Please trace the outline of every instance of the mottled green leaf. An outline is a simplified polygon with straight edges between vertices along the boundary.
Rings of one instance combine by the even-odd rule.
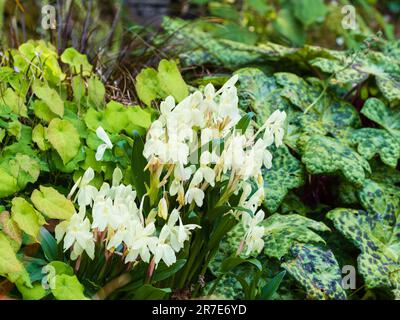
[[[306,243],[312,242],[319,243],[326,243],[315,231],[329,231],[330,229],[324,224],[296,214],[283,215],[275,214],[265,220],[262,224],[265,228],[265,235],[264,239],[265,243],[264,248],[264,253],[269,256],[279,259],[287,254],[292,246],[297,242]]]
[[[291,252],[293,258],[282,264],[282,267],[287,270],[289,274],[293,277],[306,289],[308,298],[324,300],[327,299],[341,300],[346,299],[346,294],[341,285],[342,279],[341,270],[336,259],[330,250],[325,249],[319,246],[308,244],[297,244],[292,247]]]
[[[378,99],[374,98],[369,98],[365,103],[361,113],[371,120],[377,123],[388,131],[400,142],[400,111],[396,109],[392,109],[388,107],[386,107],[384,103]]]
[[[305,164],[308,171],[312,174],[334,174],[340,172],[351,182],[357,185],[362,185],[366,176],[366,172],[370,173],[370,168],[368,162],[350,148],[341,143],[336,139],[331,138],[318,135],[314,135],[309,139],[305,146],[302,158],[303,163]]]
[[[288,192],[292,189],[300,187],[304,184],[304,168],[300,161],[294,157],[286,146],[276,148],[273,153],[272,169],[265,169],[263,173],[264,179],[264,186],[265,196],[264,205],[271,213],[275,212]]]
[[[368,160],[372,159],[375,155],[379,154],[382,161],[384,163],[391,167],[395,168],[400,157],[400,142],[386,131],[381,129],[369,128],[361,128],[353,132],[351,136],[351,144],[357,145],[357,149],[358,153]]]

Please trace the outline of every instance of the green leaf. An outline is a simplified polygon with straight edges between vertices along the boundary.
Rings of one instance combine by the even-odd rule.
[[[351,143],[358,146],[357,149],[358,153],[364,157],[365,159],[370,160],[377,154],[379,154],[382,162],[391,167],[396,168],[398,161],[400,157],[400,142],[386,131],[381,129],[369,128],[362,128],[353,132],[351,136]]]
[[[46,223],[45,220],[38,211],[36,211],[32,205],[22,198],[14,198],[12,201],[11,217],[17,224],[19,228],[27,234],[33,237],[37,242],[38,240],[39,234],[41,226]]]
[[[284,8],[279,11],[275,21],[273,23],[274,30],[292,43],[292,44],[300,46],[304,44],[306,39],[306,35],[302,25],[298,22],[289,8]]]
[[[74,204],[63,195],[53,188],[49,187],[39,186],[40,190],[34,190],[31,196],[31,199],[36,208],[50,219],[59,219],[68,220],[75,212]]]
[[[22,232],[15,221],[10,218],[10,216],[9,212],[5,211],[4,211],[0,213],[0,227],[3,233],[9,237],[10,243],[13,247],[15,252],[16,252],[20,249],[22,242]]]
[[[293,156],[291,154],[289,150],[286,146],[282,146],[275,149],[273,153],[272,168],[263,170],[265,198],[264,203],[269,212],[274,213],[278,208],[289,191],[296,188],[301,187],[304,183],[304,168],[300,161]]]
[[[174,275],[181,270],[186,263],[187,259],[178,259],[172,266],[168,267],[167,266],[163,264],[158,267],[154,273],[152,277],[152,281],[154,282],[158,282],[169,278]]]
[[[13,111],[14,113],[19,115],[23,117],[27,117],[27,107],[25,104],[25,98],[18,95],[15,91],[10,88],[8,88],[3,92],[2,92],[0,100],[0,105],[4,105],[3,104]]]
[[[39,176],[40,172],[40,164],[34,159],[24,154],[16,154],[14,159],[10,159],[8,164],[10,173],[17,179],[17,183],[20,189],[24,189],[28,183],[32,183],[36,182]]]
[[[365,102],[364,106],[361,111],[362,114],[371,120],[375,122],[384,128],[389,132],[399,141],[400,139],[400,111],[386,107],[384,103],[378,99],[374,98],[370,98]]]
[[[325,243],[324,239],[314,231],[326,232],[331,230],[324,224],[297,214],[290,214],[286,215],[274,214],[262,222],[265,229],[264,244],[264,253],[268,256],[280,259],[287,254],[292,246],[296,243]]]
[[[14,251],[12,246],[8,240],[6,235],[0,231],[0,275],[5,276],[9,274],[18,274],[24,270],[23,266],[17,257]]]
[[[292,258],[282,264],[282,267],[306,289],[308,297],[312,299],[319,299],[323,300],[327,299],[342,300],[346,299],[346,294],[341,286],[342,278],[341,270],[336,259],[330,250],[327,250],[321,247],[308,244],[297,244],[292,247],[291,252]]]
[[[35,283],[31,289],[19,281],[16,284],[18,290],[22,295],[23,300],[40,300],[44,298],[44,297],[48,295],[47,291],[44,289],[41,283]]]
[[[59,261],[51,261],[47,266],[54,268],[55,275],[63,275],[74,276],[74,272],[73,268],[69,265],[63,262]]]
[[[144,170],[147,164],[147,160],[143,155],[144,143],[141,137],[137,136],[134,141],[133,148],[131,164],[132,172],[132,184],[136,190],[137,194],[140,199],[147,193],[147,188],[145,187],[150,185],[150,176],[148,170]]]
[[[64,164],[66,164],[77,155],[80,145],[80,141],[79,134],[77,130],[69,120],[53,119],[50,123],[47,131],[47,135],[48,139],[51,144],[61,157]]]
[[[88,95],[89,99],[93,102],[95,106],[99,108],[100,107],[104,104],[105,94],[105,88],[103,84],[96,76],[92,76],[87,82],[88,86]]]
[[[256,259],[244,259],[240,257],[236,256],[235,256],[227,258],[223,261],[222,262],[220,266],[220,272],[223,274],[230,272],[233,269],[239,265],[246,263],[249,263],[255,266],[260,270],[262,270],[262,266],[260,262]]]
[[[286,273],[285,269],[284,271],[283,271],[279,273],[264,286],[259,297],[259,300],[272,300],[273,295],[276,293]]]
[[[72,276],[65,274],[60,275],[55,275],[55,287],[51,289],[52,293],[57,300],[89,300],[84,294],[84,286],[81,284],[76,276]]]
[[[48,123],[49,122],[53,119],[59,117],[54,113],[53,113],[45,102],[41,100],[35,100],[32,104],[33,109],[36,117]]]
[[[164,298],[167,294],[171,293],[171,289],[167,288],[162,289],[160,288],[156,288],[151,285],[146,284],[137,289],[134,294],[133,299],[136,300],[160,300]]]
[[[40,124],[39,124],[35,126],[32,132],[32,141],[36,143],[38,145],[39,149],[43,151],[46,151],[51,148],[47,140],[47,129],[46,129]]]
[[[48,261],[52,261],[56,260],[60,257],[56,240],[55,239],[43,226],[40,230],[40,236],[39,241],[42,249],[45,256]]]
[[[249,112],[241,118],[237,124],[236,123],[235,129],[243,133],[244,134],[249,126],[251,121],[254,116],[254,113],[250,112]]]
[[[338,172],[341,172],[347,180],[357,185],[362,185],[365,179],[366,172],[370,173],[370,167],[367,161],[350,148],[340,143],[339,140],[314,134],[308,141],[305,146],[302,158],[303,163],[305,163],[308,172],[312,174],[334,174]]]
[[[78,52],[76,49],[72,48],[67,48],[63,53],[61,56],[61,61],[69,65],[73,73],[80,74],[85,77],[89,76],[92,72],[92,66],[88,61],[87,56]]]
[[[162,97],[166,95],[160,87],[159,81],[157,76],[158,74],[156,70],[152,68],[145,68],[137,75],[136,79],[135,88],[138,95],[139,99],[147,105],[151,107],[151,102],[157,98]]]
[[[306,26],[308,26],[320,20],[322,20],[327,12],[327,8],[323,0],[298,0],[293,2],[294,12],[295,16]]]
[[[40,82],[41,81],[35,81],[32,87],[33,93],[47,105],[51,112],[52,112],[62,118],[64,115],[64,102],[61,98],[57,91],[56,91],[45,84]]]
[[[367,288],[376,288],[383,287],[390,288],[395,291],[400,287],[400,278],[397,271],[400,270],[400,232],[399,225],[400,201],[400,189],[367,180],[359,193],[360,200],[363,206],[366,211],[350,209],[338,208],[333,210],[328,213],[327,217],[333,221],[336,228],[358,248],[361,252],[358,258],[358,262],[359,272],[363,275]]]
[[[83,79],[80,75],[73,77],[71,83],[73,91],[74,101],[78,103],[80,103],[80,102],[85,94],[85,83]]]
[[[189,95],[188,87],[183,79],[181,74],[176,63],[176,62],[163,59],[160,62],[158,68],[158,75],[157,75],[161,89],[169,95],[173,96],[177,102],[180,102]]]
[[[1,180],[0,187],[0,198],[8,197],[19,190],[19,188],[17,184],[17,179],[10,174],[3,168],[0,167],[0,182]]]

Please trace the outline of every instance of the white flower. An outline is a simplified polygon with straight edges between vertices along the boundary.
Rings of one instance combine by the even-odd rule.
[[[94,178],[94,173],[93,168],[89,167],[81,178],[79,178],[72,188],[67,198],[71,198],[75,191],[79,188],[78,192],[74,200],[78,202],[79,206],[84,210],[86,206],[91,205],[94,199],[97,195],[97,190],[94,186],[88,185]]]
[[[277,111],[273,112],[266,122],[266,129],[264,135],[264,140],[269,143],[268,145],[272,144],[272,141],[274,141],[277,148],[283,144],[284,130],[283,128],[286,117],[286,113],[284,111],[276,110]]]
[[[73,249],[71,253],[71,259],[74,260],[79,256],[85,251],[92,260],[94,257],[94,239],[92,234],[91,229],[90,221],[81,214],[74,214],[69,221],[64,221],[56,226],[55,233],[57,241],[59,243],[64,236],[64,243],[63,247],[65,251],[73,246]]]
[[[159,216],[165,220],[167,220],[168,216],[168,206],[166,201],[165,198],[163,198],[159,201],[158,208],[158,216]]]
[[[125,239],[125,243],[127,244],[129,250],[124,262],[131,262],[136,260],[138,256],[145,262],[149,262],[151,254],[156,252],[156,248],[158,244],[158,239],[154,236],[155,230],[154,223],[150,223],[145,228],[140,222],[136,222]]]
[[[112,143],[110,139],[104,129],[101,126],[96,129],[96,134],[98,137],[100,139],[105,143],[98,146],[95,156],[95,157],[97,161],[101,161],[103,157],[106,150],[106,149],[110,149],[110,151],[113,147]]]
[[[258,253],[261,252],[264,246],[264,240],[262,239],[265,233],[265,227],[257,225],[262,222],[265,215],[261,209],[253,218],[248,212],[243,212],[242,217],[242,223],[244,228],[246,232],[244,238],[244,242],[247,247],[246,255],[247,255],[254,251]]]
[[[194,201],[198,207],[202,207],[204,198],[205,196],[204,191],[199,188],[195,187],[193,187],[188,189],[185,195],[185,202],[186,204],[190,204]]]
[[[163,228],[160,233],[157,244],[154,250],[154,259],[156,267],[161,260],[168,266],[170,266],[176,262],[176,258],[175,253],[172,247],[167,243],[166,242],[169,235],[168,229],[164,228]]]

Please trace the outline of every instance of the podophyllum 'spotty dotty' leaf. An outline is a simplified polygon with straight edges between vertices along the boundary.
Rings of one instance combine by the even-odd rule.
[[[311,137],[305,145],[302,160],[305,164],[308,171],[312,174],[332,174],[340,171],[349,181],[357,185],[362,185],[365,178],[366,172],[370,172],[370,168],[368,162],[350,148],[342,144],[336,139],[318,135],[316,135]]]
[[[273,153],[272,168],[270,169],[265,169],[263,173],[264,179],[264,185],[265,197],[264,204],[271,213],[275,212],[288,192],[292,189],[300,187],[304,184],[304,168],[300,161],[293,157],[286,146],[284,146],[275,149]]]
[[[286,255],[293,244],[297,242],[305,243],[312,242],[316,242],[325,243],[325,241],[316,233],[312,230],[319,231],[329,231],[329,228],[321,222],[318,222],[296,214],[281,215],[276,213],[262,222],[262,224],[265,228],[264,244],[264,252],[267,256],[274,257],[279,259]]]
[[[357,149],[358,153],[368,160],[372,159],[376,154],[379,154],[382,161],[389,166],[395,168],[400,157],[400,142],[386,131],[381,129],[369,128],[361,128],[353,132],[351,136],[351,140],[352,144],[357,145]]]
[[[374,98],[370,98],[365,102],[364,106],[361,111],[361,113],[371,120],[379,124],[388,131],[400,141],[400,111],[397,109],[392,109],[386,106],[383,102],[378,99]]]
[[[53,119],[50,123],[47,131],[47,135],[48,139],[54,148],[62,158],[64,164],[66,164],[77,155],[80,145],[80,141],[79,134],[77,130],[72,123],[67,120]]]
[[[286,110],[288,107],[288,103],[286,99],[281,97],[281,93],[282,89],[278,86],[274,77],[268,76],[262,71],[256,68],[243,68],[235,72],[239,77],[238,93],[239,97],[239,103],[241,108],[246,111],[253,110],[257,115],[257,121],[262,125],[275,110]]]
[[[50,288],[52,293],[57,300],[89,300],[84,294],[84,286],[81,284],[76,276],[72,276],[65,274],[60,275],[55,275],[55,283],[54,288]]]
[[[308,244],[297,244],[292,247],[291,252],[293,258],[282,264],[282,267],[287,270],[289,274],[295,278],[306,290],[308,297],[312,299],[330,299],[341,300],[346,299],[346,294],[341,285],[342,279],[341,270],[336,259],[330,250],[325,249],[319,246]]]
[[[368,288],[383,287],[387,287],[396,290],[400,288],[400,278],[397,271],[400,270],[400,231],[399,227],[400,201],[400,189],[376,183],[368,179],[359,193],[361,202],[367,211],[340,208],[330,211],[327,216],[329,219],[333,220],[335,227],[349,239],[362,251],[358,259],[359,270],[363,277]]]
[[[49,187],[40,186],[40,190],[34,190],[31,196],[31,199],[37,209],[49,218],[52,219],[63,219],[68,220],[75,212],[74,204],[63,195],[53,188]]]
[[[32,87],[32,89],[35,95],[45,103],[52,112],[62,118],[64,114],[64,102],[56,91],[45,84],[40,82],[41,81],[35,81]]]
[[[288,253],[293,244],[298,242],[305,243],[313,242],[318,243],[326,243],[315,231],[330,231],[330,229],[324,224],[296,214],[283,215],[275,214],[263,221],[262,224],[265,228],[265,234],[264,239],[265,243],[264,248],[264,253],[268,256],[279,259]]]
[[[13,220],[17,223],[18,227],[27,234],[33,237],[37,242],[40,231],[41,226],[46,223],[45,220],[38,211],[36,211],[32,205],[24,199],[19,197],[12,200],[11,216]]]

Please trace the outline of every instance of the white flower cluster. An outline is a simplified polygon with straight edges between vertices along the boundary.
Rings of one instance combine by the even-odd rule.
[[[158,235],[156,229],[154,216],[149,215],[145,221],[142,210],[143,198],[139,209],[136,204],[136,193],[131,186],[120,184],[123,175],[119,168],[114,169],[112,186],[104,182],[99,190],[89,184],[94,177],[94,170],[89,168],[73,187],[69,196],[73,196],[76,191],[75,200],[79,206],[79,212],[74,214],[70,220],[59,223],[55,231],[58,243],[64,238],[64,251],[72,247],[71,259],[75,260],[85,251],[93,260],[96,238],[100,238],[105,243],[106,249],[111,252],[118,252],[125,257],[125,263],[137,261],[138,257],[145,262],[149,262],[152,255],[156,266],[162,259],[168,266],[176,262],[175,253],[182,249],[185,241],[189,239],[190,231],[198,227],[197,225],[183,225],[178,209],[174,209]],[[165,219],[168,215],[168,208],[162,199],[159,206]],[[86,216],[87,207],[91,208],[92,222]]]
[[[249,207],[254,214],[263,197],[262,167],[272,168],[272,155],[268,149],[273,143],[277,147],[281,146],[284,134],[283,128],[287,113],[276,110],[256,132],[251,125],[244,133],[236,128],[241,118],[238,106],[238,97],[235,85],[238,80],[238,76],[233,76],[217,92],[211,83],[206,86],[203,93],[198,90],[176,105],[173,97],[169,97],[160,104],[161,114],[159,119],[153,122],[148,133],[143,154],[148,161],[148,167],[152,175],[159,178],[164,167],[168,168],[168,172],[163,181],[172,176],[169,186],[169,192],[171,196],[177,195],[177,199],[180,205],[193,204],[202,207],[207,187],[212,186],[217,182],[228,180],[227,195],[243,190],[243,194],[251,195],[243,189],[248,187],[245,183],[250,179],[257,181],[260,190],[251,199],[244,198],[241,203]],[[246,237],[249,248],[259,248],[260,244],[255,235],[261,235],[260,229],[253,229]],[[249,227],[248,218],[243,217],[245,225]],[[221,153],[221,140],[224,146]],[[221,199],[226,200],[222,194]]]

